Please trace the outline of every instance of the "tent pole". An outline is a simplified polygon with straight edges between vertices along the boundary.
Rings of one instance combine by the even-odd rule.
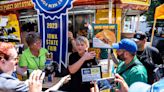
[[[150,45],[152,46],[153,39],[154,35],[154,31],[156,23],[156,19],[155,18],[152,31],[151,36],[151,44]]]

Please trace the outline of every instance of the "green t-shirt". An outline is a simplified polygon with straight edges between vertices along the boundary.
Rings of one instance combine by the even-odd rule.
[[[119,64],[117,69],[116,72],[119,73],[125,70],[126,68],[134,63],[138,64],[137,65],[132,67],[133,68],[129,69],[126,71],[121,75],[124,79],[128,85],[129,86],[135,82],[137,82],[138,81],[147,83],[147,77],[148,79],[147,74],[146,68],[142,65],[142,63],[137,59],[136,55],[131,62],[129,62],[131,63],[127,65],[126,66],[124,62],[122,62]]]
[[[22,67],[26,67],[31,70],[42,69],[44,68],[46,60],[46,55],[48,52],[46,49],[42,48],[41,48],[39,52],[39,56],[37,57],[32,54],[29,48],[28,48],[24,51],[23,52],[23,53],[20,57],[19,62],[19,66]]]

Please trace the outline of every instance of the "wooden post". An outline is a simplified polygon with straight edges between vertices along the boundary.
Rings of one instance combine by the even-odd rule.
[[[113,4],[112,0],[109,0],[109,8],[108,19],[108,23],[111,24],[112,24],[112,5],[113,7],[112,2]]]
[[[140,25],[140,14],[138,14],[137,17],[137,21],[136,32],[138,32],[140,28],[139,29]]]
[[[154,31],[156,23],[156,19],[154,19],[153,29],[152,30],[151,37],[151,41],[150,45],[152,46],[154,34]]]

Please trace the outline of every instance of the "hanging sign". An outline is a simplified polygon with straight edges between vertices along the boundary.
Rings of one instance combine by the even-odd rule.
[[[92,40],[93,44],[93,47],[98,48],[111,48],[112,44],[116,42],[117,32],[117,25],[115,24],[92,24],[93,29],[94,29],[93,33],[94,37],[93,35],[93,42]]]
[[[32,8],[33,6],[32,2],[30,1],[32,0],[26,0],[22,1],[19,1],[11,3],[4,4],[0,4],[0,11],[7,11],[20,10],[26,8]]]
[[[122,3],[132,4],[143,5],[148,5],[149,6],[151,2],[151,0],[121,0]]]
[[[38,12],[39,18],[38,16],[39,29],[42,39],[42,41],[43,47],[47,48],[51,54],[51,57],[52,55],[54,61],[55,61],[59,64],[59,68],[61,71],[61,64],[64,64],[62,65],[67,66],[67,49],[68,39],[67,35],[68,25],[68,9],[70,9],[72,5],[72,0],[32,0],[35,6],[35,8]]]

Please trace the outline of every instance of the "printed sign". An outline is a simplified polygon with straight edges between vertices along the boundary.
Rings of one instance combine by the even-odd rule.
[[[31,1],[32,0],[24,0],[20,1],[11,3],[3,4],[0,5],[0,11],[6,11],[10,10],[10,11],[14,10],[18,10],[26,8],[30,8],[34,6],[33,5]],[[1,1],[2,1],[3,0],[1,0]]]
[[[39,16],[39,30],[42,38],[43,46],[44,47],[48,49],[50,53],[53,58],[53,60],[57,62],[59,64],[59,68],[61,71],[61,64],[63,64],[66,68],[67,64],[67,49],[68,39],[67,35],[68,27],[68,9],[70,9],[72,4],[72,0],[33,0],[34,6],[35,4],[35,8],[38,12]]]
[[[134,4],[141,5],[150,5],[151,1],[152,0],[121,0],[122,3]]]
[[[98,48],[111,48],[111,45],[116,42],[117,27],[117,25],[115,24],[95,24],[91,25],[93,26],[94,31],[93,35],[94,33],[93,40],[93,47]]]
[[[82,82],[88,82],[102,78],[101,77],[101,67],[99,66],[95,66],[97,67],[87,68],[82,68],[81,71],[82,78]]]

